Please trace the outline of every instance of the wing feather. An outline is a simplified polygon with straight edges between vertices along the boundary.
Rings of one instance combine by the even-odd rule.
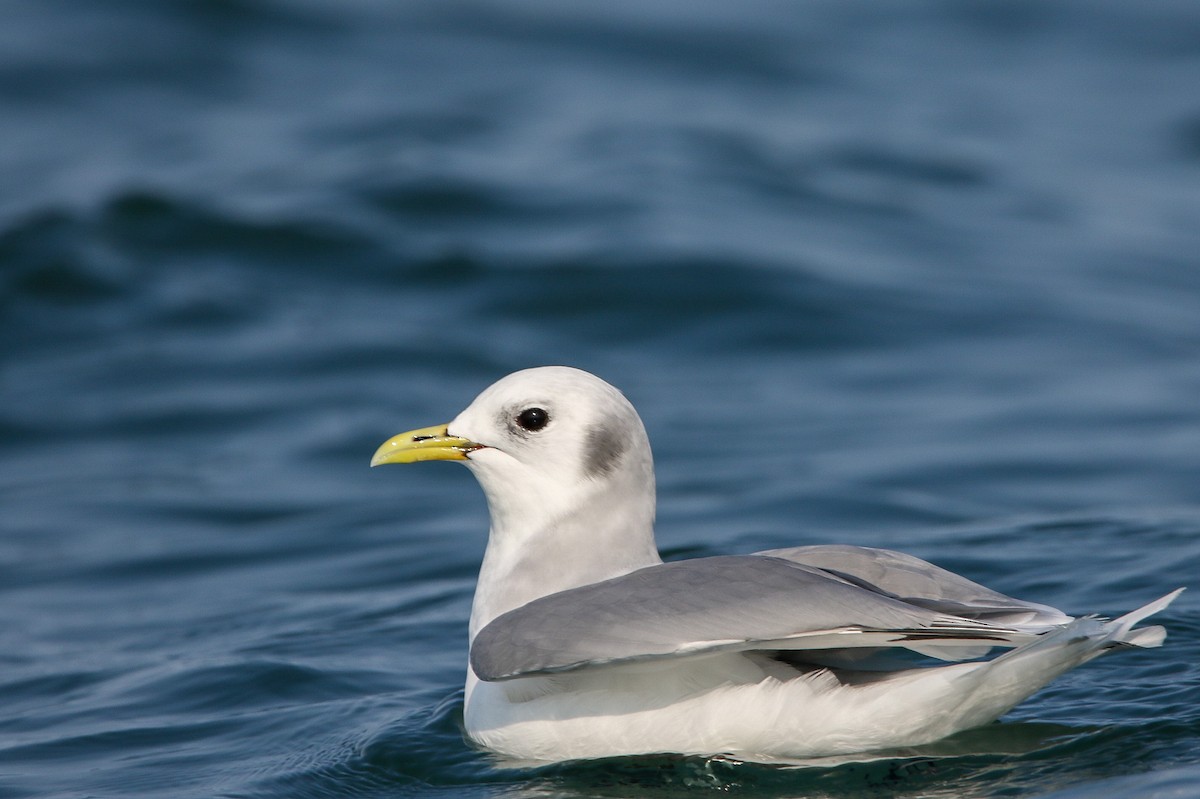
[[[823,570],[899,599],[903,602],[940,613],[981,620],[1021,629],[1039,631],[1069,623],[1073,618],[1050,606],[1019,600],[992,590],[959,575],[907,554],[890,550],[846,545],[816,545],[764,551],[756,554],[781,558]]]
[[[543,597],[498,617],[478,633],[471,646],[471,666],[481,679],[492,681],[637,661],[704,655],[722,651],[832,649],[864,647],[902,647],[950,660],[976,656],[984,646],[1014,646],[1031,639],[1035,633],[981,619],[956,616],[908,602],[848,572],[844,575],[771,554],[694,559],[652,566],[613,579]]]

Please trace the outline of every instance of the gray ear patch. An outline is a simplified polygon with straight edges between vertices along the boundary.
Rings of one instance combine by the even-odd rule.
[[[616,467],[627,446],[626,439],[618,430],[601,425],[589,427],[586,442],[584,465],[584,475],[590,478],[599,478],[609,475]]]

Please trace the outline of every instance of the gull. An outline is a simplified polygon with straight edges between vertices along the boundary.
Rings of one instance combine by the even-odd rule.
[[[1006,596],[918,558],[895,551],[846,545],[798,546],[738,556],[715,556],[663,563],[654,541],[655,478],[648,436],[634,407],[618,390],[589,372],[553,365],[515,372],[486,389],[451,422],[396,435],[378,448],[371,465],[437,460],[462,461],[474,474],[486,495],[491,525],[469,619],[470,648],[463,709],[465,734],[476,745],[514,761],[549,762],[643,754],[703,755],[759,762],[793,762],[925,744],[992,721],[1062,674],[1112,649],[1158,647],[1166,637],[1162,626],[1134,626],[1168,606],[1183,588],[1111,621],[1092,616],[1074,618],[1052,607]]]

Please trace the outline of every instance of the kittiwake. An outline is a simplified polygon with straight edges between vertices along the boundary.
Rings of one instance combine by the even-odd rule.
[[[568,367],[542,367],[512,373],[484,391],[450,423],[396,435],[378,448],[371,465],[437,460],[463,460],[485,492],[492,524],[471,610],[464,715],[466,736],[477,745],[518,761],[553,761],[655,753],[717,755],[758,762],[794,761],[924,744],[995,719],[1063,673],[1112,649],[1158,647],[1166,637],[1162,626],[1134,627],[1170,604],[1182,588],[1112,621],[1090,616],[1074,618],[1052,607],[1006,596],[915,557],[894,551],[845,545],[809,546],[663,563],[654,542],[655,479],[648,437],[635,408],[618,390],[592,374]],[[983,660],[994,647],[1008,651]]]

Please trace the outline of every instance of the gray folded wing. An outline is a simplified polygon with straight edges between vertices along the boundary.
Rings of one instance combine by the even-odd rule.
[[[786,559],[822,570],[911,604],[937,612],[986,621],[1020,629],[1040,629],[1069,623],[1073,618],[1052,607],[1020,600],[994,591],[947,570],[910,555],[890,550],[844,545],[816,545],[764,551],[755,554]]]
[[[1016,629],[982,620],[959,617],[896,598],[891,589],[878,590],[849,570],[844,576],[788,558],[763,554],[695,559],[652,566],[620,577],[543,597],[498,617],[478,633],[471,646],[471,667],[482,680],[496,680],[638,661],[744,650],[836,650],[851,647],[903,647],[948,660],[977,656],[992,646],[1014,646],[1031,639],[1036,631]],[[955,587],[932,599],[965,600]]]

